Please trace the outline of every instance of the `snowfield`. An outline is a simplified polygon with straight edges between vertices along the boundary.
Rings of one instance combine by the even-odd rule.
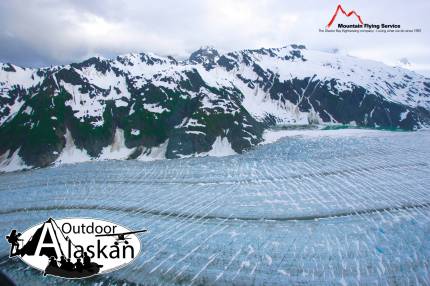
[[[353,130],[338,130],[277,131],[264,133],[266,141],[275,143],[260,145],[254,150],[241,155],[152,161],[113,161],[91,162],[0,175],[0,233],[8,233],[13,227],[21,231],[50,217],[56,218],[82,216],[109,220],[133,229],[148,228],[149,232],[140,236],[143,251],[134,263],[120,270],[85,281],[89,285],[366,285],[430,285],[430,167],[430,131],[400,132]],[[84,281],[74,281],[43,277],[41,273],[29,268],[18,259],[8,260],[9,247],[6,240],[0,240],[0,269],[8,274],[21,285],[56,285],[60,282],[65,285],[82,285]],[[223,142],[220,138],[216,143],[222,147]]]

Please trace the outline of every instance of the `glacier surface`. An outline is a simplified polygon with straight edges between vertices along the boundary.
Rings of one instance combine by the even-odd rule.
[[[132,229],[149,228],[149,233],[140,236],[143,250],[135,262],[120,270],[101,276],[79,281],[65,280],[42,276],[39,272],[28,267],[18,259],[7,259],[9,247],[5,239],[0,240],[0,268],[21,285],[58,285],[148,285],[430,285],[430,151],[430,131],[398,132],[357,130],[303,131],[273,131],[265,134],[268,143],[244,154],[224,157],[205,157],[145,162],[137,161],[112,161],[90,162],[0,175],[0,233],[7,234],[13,227],[21,231],[50,217],[54,218],[83,216],[110,220]]]

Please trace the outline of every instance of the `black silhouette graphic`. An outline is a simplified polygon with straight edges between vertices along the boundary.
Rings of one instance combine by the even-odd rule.
[[[96,235],[96,237],[103,237],[116,236],[116,240],[113,244],[117,245],[122,242],[126,243],[124,244],[128,244],[127,238],[128,239],[130,238],[126,237],[131,234],[142,233],[140,232],[145,232],[148,230],[144,229],[146,230],[141,230],[128,232],[120,233],[106,234]]]
[[[51,218],[44,222],[42,226],[37,229],[33,235],[28,241],[28,242],[19,249],[19,241],[23,240],[17,238],[21,235],[20,233],[16,234],[16,230],[12,230],[11,234],[5,237],[11,245],[11,257],[12,256],[19,255],[22,257],[26,255],[34,255],[36,251],[38,245],[41,238],[41,235],[46,224],[51,224],[54,232],[54,238],[52,238],[50,232],[46,232],[46,234],[44,238],[44,242],[52,243],[55,238],[56,243],[60,246],[56,229],[53,225],[57,226],[57,228],[61,233],[61,231],[56,224],[54,220]],[[39,255],[45,255],[48,257],[54,256],[53,257],[57,258],[57,254],[53,248],[42,248]],[[59,249],[64,257],[64,253],[61,247]],[[15,252],[12,254],[14,248],[16,248]]]
[[[103,266],[91,261],[91,259],[86,252],[84,252],[83,265],[79,257],[74,264],[69,256],[69,258],[67,258],[59,241],[59,233],[63,237],[65,241],[69,241],[70,239],[64,235],[56,223],[54,219],[50,218],[45,222],[36,230],[31,238],[20,248],[19,244],[21,233],[17,233],[15,229],[11,231],[10,235],[6,236],[7,241],[11,244],[10,257],[18,255],[22,257],[26,255],[34,255],[41,238],[43,231],[47,224],[51,224],[53,232],[53,237],[51,237],[50,232],[45,232],[44,243],[57,243],[59,249],[61,253],[61,257],[58,257],[57,253],[53,247],[49,247],[41,248],[39,255],[44,255],[50,258],[43,275],[50,275],[68,278],[85,278],[97,274]],[[73,246],[74,244],[70,241]]]
[[[75,264],[71,263],[71,259],[69,258],[64,262],[65,263],[61,265],[62,267],[62,269],[71,271],[72,270],[74,269],[74,265]]]
[[[54,226],[61,232],[61,231],[58,227],[53,219],[49,218],[46,222],[44,222],[42,226],[36,230],[36,231],[26,244],[19,250],[18,254],[22,256],[29,255],[34,255],[35,253],[41,237],[41,235],[46,224],[51,224],[52,228],[54,231],[55,241],[59,244],[58,240],[58,236]],[[57,258],[57,254],[53,248],[42,248],[40,255],[45,255],[48,257],[55,256],[53,257]],[[45,242],[52,242],[53,239],[47,231],[45,238]],[[60,250],[63,256],[65,254],[60,246]]]
[[[23,240],[18,238],[21,236],[21,233],[16,233],[18,232],[14,229],[13,229],[10,234],[11,235],[6,236],[7,241],[11,244],[10,255],[9,257],[11,257],[15,256],[19,254],[19,241],[21,241]],[[15,249],[15,253],[14,251]]]
[[[48,262],[48,266],[54,267],[58,267],[58,264],[56,260],[55,261],[55,257],[51,256],[50,259],[49,264]]]
[[[91,259],[85,251],[84,256],[84,263],[83,265],[80,258],[77,259],[76,263],[73,264],[69,257],[67,260],[63,255],[58,263],[55,258],[52,256],[44,272],[44,275],[48,275],[46,274],[68,278],[83,278],[91,276],[98,273],[103,266],[91,261]],[[57,266],[59,262],[60,266]]]
[[[91,267],[91,259],[85,251],[84,256],[84,268],[88,268]]]
[[[78,257],[77,261],[74,266],[77,271],[81,273],[82,273],[83,269],[84,269],[84,265],[81,263],[81,259],[79,258]]]

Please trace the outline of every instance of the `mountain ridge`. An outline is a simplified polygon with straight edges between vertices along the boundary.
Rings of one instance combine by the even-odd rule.
[[[308,50],[304,45],[290,45],[280,48],[267,48],[244,50],[220,54],[215,48],[202,48],[192,53],[188,60],[178,61],[171,56],[163,57],[150,53],[131,53],[108,59],[93,57],[78,63],[37,69],[23,68],[10,64],[0,64],[0,138],[9,138],[0,142],[0,170],[11,170],[11,166],[40,167],[72,161],[85,161],[93,159],[138,159],[142,160],[210,155],[228,155],[248,150],[260,143],[265,129],[280,124],[349,124],[367,127],[397,128],[413,130],[428,126],[430,119],[430,80],[409,70],[386,66],[380,63],[341,55]]]

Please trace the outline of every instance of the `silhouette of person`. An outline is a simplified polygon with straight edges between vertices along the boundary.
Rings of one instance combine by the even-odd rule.
[[[80,258],[78,258],[76,263],[74,265],[75,270],[79,272],[82,272],[84,268],[84,265],[82,263]]]
[[[16,229],[13,229],[10,234],[11,235],[6,236],[7,241],[11,244],[10,255],[10,257],[17,255],[18,255],[19,249],[19,241],[21,241],[23,240],[18,238],[21,236],[21,233],[17,233]],[[16,249],[15,251],[14,253],[14,249]]]
[[[58,265],[56,260],[54,256],[51,256],[49,260],[48,266],[54,267],[58,268]]]
[[[84,252],[84,256],[83,260],[84,268],[89,269],[92,267],[91,263],[91,259],[88,255],[87,252]]]
[[[74,268],[74,264],[72,263],[70,258],[68,258],[65,265],[66,268],[64,269],[72,271]]]
[[[47,271],[50,271],[47,269],[52,268],[58,268],[58,265],[56,260],[54,256],[51,256],[49,259],[49,261],[47,267],[46,267],[44,272],[43,275],[45,276],[47,275]],[[49,270],[52,271],[52,269]]]
[[[67,261],[65,257],[66,256],[61,256],[60,261],[60,268],[66,270],[67,270]]]

